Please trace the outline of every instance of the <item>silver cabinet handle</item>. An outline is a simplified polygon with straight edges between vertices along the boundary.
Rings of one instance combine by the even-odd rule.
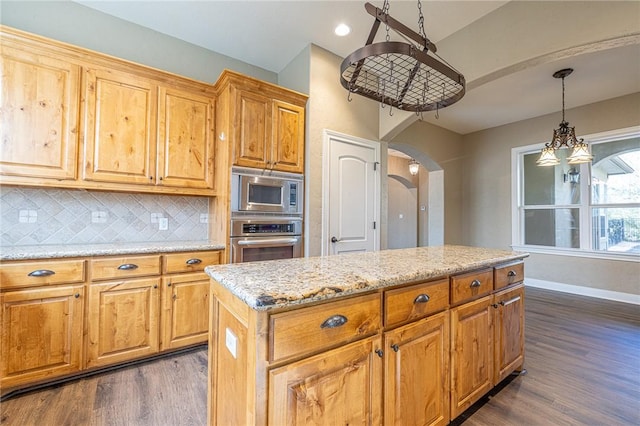
[[[191,258],[193,259],[188,259],[186,262],[187,265],[193,265],[202,263],[202,260],[197,258]]]
[[[509,270],[507,274],[508,277],[514,277],[518,274],[513,270]]]
[[[35,277],[45,277],[50,276],[55,274],[55,272],[51,270],[43,269],[38,269],[40,270],[35,270],[29,273],[28,276]]]
[[[123,264],[119,266],[116,268],[119,270],[134,270],[138,268],[138,265],[134,264]]]
[[[321,325],[320,327],[324,329],[325,328],[336,328],[341,326],[347,323],[348,320],[346,316],[340,315],[333,315],[325,320]]]

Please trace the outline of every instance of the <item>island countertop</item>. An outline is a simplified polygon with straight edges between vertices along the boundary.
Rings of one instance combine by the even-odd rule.
[[[525,258],[529,253],[463,246],[446,245],[327,256],[209,266],[204,269],[207,274],[254,310],[269,310],[359,293],[410,282],[422,281],[478,269]]]

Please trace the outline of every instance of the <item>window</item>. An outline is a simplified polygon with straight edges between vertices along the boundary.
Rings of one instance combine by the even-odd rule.
[[[569,165],[566,158],[571,152],[567,148],[556,152],[562,163],[553,167],[541,167],[536,165],[541,146],[520,147],[513,150],[514,170],[518,185],[514,194],[514,246],[531,251],[567,251],[577,253],[591,252],[623,257],[630,256],[640,256],[640,129],[618,133],[584,138],[589,142],[594,159],[591,164]]]

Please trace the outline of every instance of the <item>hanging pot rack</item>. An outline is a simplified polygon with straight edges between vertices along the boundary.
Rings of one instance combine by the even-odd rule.
[[[366,11],[375,18],[373,25],[365,45],[347,56],[342,63],[340,80],[343,87],[349,91],[349,100],[352,93],[361,95],[387,105],[406,111],[419,112],[437,110],[453,104],[461,99],[465,93],[465,77],[435,54],[437,48],[426,36],[417,33],[395,19],[388,14],[388,1],[386,0],[384,10],[376,7],[370,3],[365,4]],[[388,28],[392,29],[404,38],[413,40],[417,45],[403,42],[389,41]],[[373,43],[381,22],[387,26],[387,41]],[[423,20],[421,12],[419,23],[423,34],[422,22]]]

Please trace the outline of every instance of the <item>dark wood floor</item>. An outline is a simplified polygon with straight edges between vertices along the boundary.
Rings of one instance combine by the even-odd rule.
[[[640,425],[640,307],[527,287],[526,300],[526,375],[512,378],[454,422],[465,426],[562,425]],[[204,425],[206,421],[206,349],[192,352],[139,365],[19,396],[3,402],[0,408],[0,425],[128,425]]]

